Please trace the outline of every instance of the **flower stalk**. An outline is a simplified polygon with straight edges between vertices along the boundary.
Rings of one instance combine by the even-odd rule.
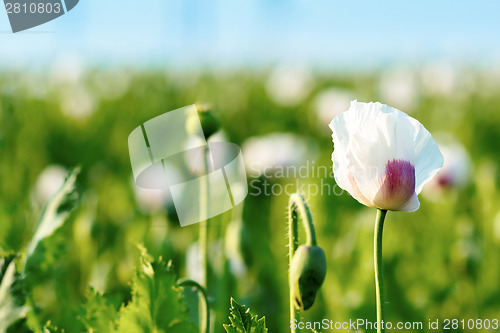
[[[312,217],[308,207],[303,197],[299,194],[294,194],[290,197],[288,210],[289,214],[288,218],[289,236],[289,281],[290,303],[290,318],[291,322],[295,322],[299,320],[300,316],[300,310],[308,310],[313,304],[318,290],[324,281],[326,273],[326,259],[323,250],[317,246],[315,232]],[[298,237],[298,224],[299,216],[301,217],[306,234],[306,244],[299,246]],[[301,330],[291,325],[291,333],[299,333]]]
[[[297,208],[300,204],[302,210],[306,210],[302,198],[298,198],[297,199],[295,195],[290,198],[289,213],[289,221],[288,219],[289,227],[289,269],[291,267],[293,256],[298,246],[298,221]],[[300,318],[300,314],[299,310],[295,308],[295,302],[291,287],[290,287],[289,297],[290,295],[290,318],[291,322],[294,322]],[[291,327],[291,333],[299,333],[300,329]],[[310,215],[308,211],[306,211],[306,216]],[[295,201],[299,201],[296,204]]]
[[[385,330],[382,326],[385,316],[385,302],[384,291],[383,268],[382,243],[383,230],[385,218],[387,213],[387,210],[378,209],[376,217],[374,235],[374,269],[375,273],[376,293],[377,316],[377,320],[378,324],[377,333],[385,332]]]
[[[200,222],[199,241],[201,268],[201,285],[208,289],[209,285],[209,270],[208,245],[209,236],[208,225],[210,213],[208,200],[210,191],[209,188],[209,161],[208,161],[210,150],[207,142],[202,148],[202,157],[204,168],[205,181],[200,184],[200,217],[206,217],[205,221]],[[187,133],[191,135],[200,136],[199,127],[201,124],[203,135],[201,138],[206,141],[220,128],[218,120],[213,113],[209,104],[204,103],[196,105],[197,115],[188,118],[185,125]],[[207,322],[207,333],[211,328]],[[209,312],[208,305],[205,311]]]
[[[199,239],[200,256],[202,277],[202,285],[208,288],[208,270],[209,266],[208,259],[208,223],[209,219],[200,222]],[[207,175],[205,178],[205,182],[201,182],[200,195],[200,216],[208,216],[208,212],[209,180],[208,176],[209,170],[208,159],[209,147],[207,143],[202,149],[204,167],[205,175]]]
[[[200,222],[199,239],[200,258],[201,266],[201,285],[208,289],[209,262],[208,255],[208,226],[209,218]],[[208,216],[209,210],[208,202],[209,192],[209,177],[208,179],[209,168],[208,161],[209,147],[207,143],[202,149],[205,176],[205,182],[201,182],[200,195],[200,216]],[[206,333],[210,333],[210,327],[209,314],[210,310],[208,306],[208,303],[205,299],[205,307],[201,305],[202,301],[200,299],[200,308],[205,308],[204,312],[200,312],[200,332],[202,333],[206,330]],[[203,330],[203,318],[206,318],[207,322],[205,324],[205,330]],[[206,292],[204,296],[206,299]]]
[[[206,290],[201,285],[196,282],[192,280],[186,279],[178,281],[178,285],[182,287],[191,287],[197,290],[200,295],[202,296],[200,300],[203,305],[201,308],[200,325],[200,333],[210,333],[210,315],[208,298]]]

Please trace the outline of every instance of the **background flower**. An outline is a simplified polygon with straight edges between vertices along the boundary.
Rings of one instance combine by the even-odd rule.
[[[339,114],[343,112],[347,109],[354,97],[352,92],[347,90],[340,89],[334,88],[329,88],[322,91],[315,97],[314,102],[314,107],[317,115],[320,121],[321,127],[322,129],[326,129],[325,124],[332,120]]]
[[[429,183],[423,191],[427,198],[436,199],[443,190],[456,188],[462,188],[470,182],[471,176],[472,164],[468,152],[462,144],[454,138],[447,135],[446,136],[438,137],[437,141],[444,158],[444,164],[437,174]]]
[[[65,168],[59,165],[50,165],[43,170],[37,179],[32,193],[34,201],[40,206],[43,206],[47,201],[51,197],[57,192],[64,182],[68,172]]]
[[[389,70],[383,73],[380,79],[378,90],[381,99],[389,104],[393,105],[397,108],[403,109],[410,113],[414,111],[415,107],[419,100],[419,87],[414,72],[407,68],[398,68]]]
[[[294,65],[280,65],[269,76],[266,86],[267,93],[276,104],[287,107],[295,106],[305,99],[311,91],[313,84],[313,78],[309,71],[306,67]]]
[[[256,176],[263,173],[272,174],[274,170],[286,167],[297,167],[305,163],[308,158],[313,158],[317,149],[311,142],[297,135],[289,133],[273,133],[265,136],[249,138],[244,144],[242,148],[243,154],[245,160],[247,173]]]

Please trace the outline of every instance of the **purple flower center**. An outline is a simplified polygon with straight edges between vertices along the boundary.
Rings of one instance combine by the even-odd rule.
[[[397,210],[401,209],[405,205],[407,204],[415,192],[415,168],[409,161],[392,159],[394,160],[387,162],[385,176],[382,186],[378,193],[376,198],[377,206],[384,207],[384,209]]]

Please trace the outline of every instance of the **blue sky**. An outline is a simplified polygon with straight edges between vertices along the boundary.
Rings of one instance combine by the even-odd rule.
[[[500,62],[500,38],[499,1],[410,1],[398,0],[384,1],[352,0],[346,1],[280,0],[194,0],[190,1],[170,0],[113,1],[81,0],[79,5],[61,18],[22,33],[12,34],[5,11],[0,9],[0,66],[20,68],[39,67],[69,54],[76,55],[88,64],[181,67],[227,66],[232,67],[264,66],[280,62],[298,62],[320,67],[341,68],[371,68],[396,62],[411,64],[429,60],[475,63],[479,64]]]

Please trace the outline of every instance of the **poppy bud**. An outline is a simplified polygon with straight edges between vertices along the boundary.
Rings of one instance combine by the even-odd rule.
[[[208,104],[196,104],[197,109],[198,117],[189,117],[186,122],[186,128],[188,133],[191,134],[197,133],[197,129],[199,129],[198,120],[201,124],[205,139],[207,139],[212,135],[219,130],[219,122],[211,110],[213,108]]]
[[[296,309],[307,310],[312,306],[315,300],[317,291],[321,287],[326,275],[326,260],[324,252],[321,248],[315,245],[310,246],[304,245],[300,245],[297,249],[292,259],[290,267],[289,278],[290,287],[295,304]]]

